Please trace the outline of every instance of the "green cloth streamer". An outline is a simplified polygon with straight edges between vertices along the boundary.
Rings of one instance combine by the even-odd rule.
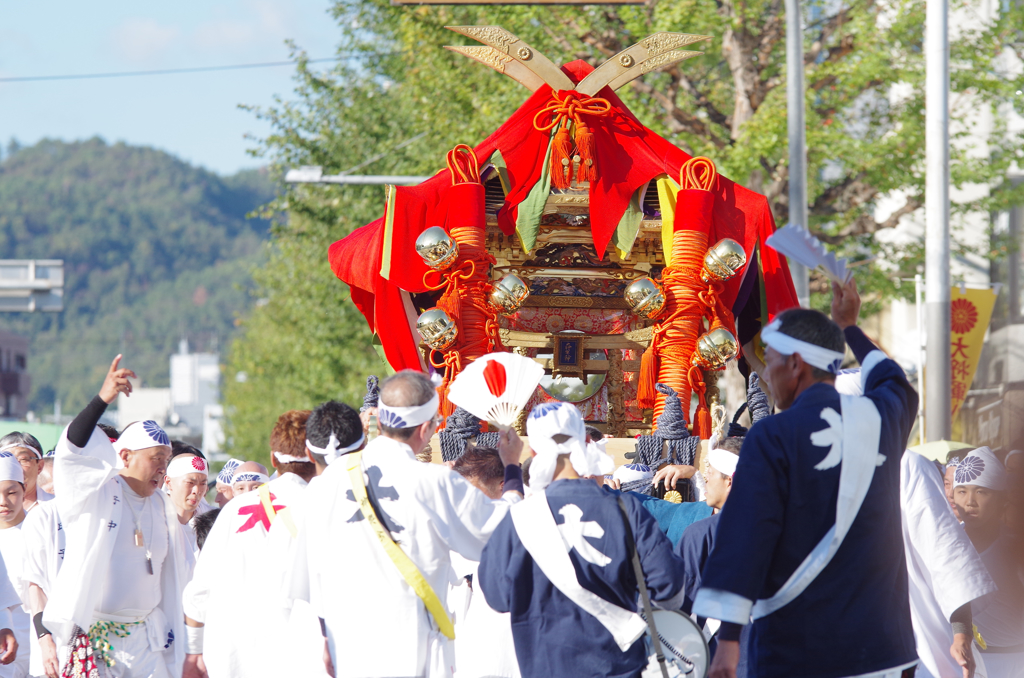
[[[638,233],[643,217],[641,202],[641,197],[646,187],[646,184],[637,189],[627,206],[614,233],[611,241],[618,251],[620,258],[627,259],[631,251]]]
[[[516,223],[516,229],[523,251],[528,252],[534,249],[539,231],[539,223],[548,197],[550,193],[550,178],[549,165],[553,135],[551,136],[545,156],[540,177],[525,199],[519,205]]]

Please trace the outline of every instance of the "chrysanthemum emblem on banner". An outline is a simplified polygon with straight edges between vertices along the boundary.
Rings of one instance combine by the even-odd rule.
[[[951,300],[951,364],[952,390],[951,394],[952,416],[956,416],[971,386],[979,361],[985,335],[990,321],[997,295],[992,289],[965,289],[953,286]]]

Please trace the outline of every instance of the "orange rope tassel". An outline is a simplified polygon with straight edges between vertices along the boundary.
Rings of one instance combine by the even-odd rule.
[[[552,185],[556,188],[564,190],[570,188],[573,143],[566,125],[559,127],[553,139],[550,160],[549,169]]]
[[[655,347],[655,341],[650,344],[641,356],[641,363],[637,386],[637,407],[641,409],[654,409],[657,393],[654,385],[658,382],[658,357]]]
[[[575,140],[580,159],[576,180],[578,185],[584,182],[597,182],[597,176],[595,160],[596,154],[596,141],[593,133],[585,123],[581,121],[577,123]]]
[[[570,122],[574,124],[576,131],[575,143],[580,155],[580,165],[576,180],[597,181],[596,144],[593,134],[583,121],[583,116],[604,116],[609,114],[612,105],[606,99],[582,95],[574,91],[553,91],[551,101],[535,115],[534,126],[537,131],[545,132],[556,129],[552,144],[549,168],[552,184],[556,189],[569,189],[573,176],[572,169],[573,141],[569,131]],[[551,116],[547,123],[542,121],[546,116]]]

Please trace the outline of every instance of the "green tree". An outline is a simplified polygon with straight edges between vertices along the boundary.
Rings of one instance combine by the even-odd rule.
[[[777,220],[786,223],[788,190],[785,82],[785,18],[782,0],[655,0],[643,6],[393,6],[386,0],[351,0],[333,5],[339,29],[339,66],[327,72],[313,72],[299,52],[295,97],[259,113],[275,128],[259,149],[278,170],[304,164],[322,165],[327,173],[343,171],[372,159],[360,171],[422,175],[439,169],[445,151],[460,142],[475,144],[502,123],[529,94],[521,86],[481,65],[442,49],[443,44],[477,44],[443,28],[447,25],[501,25],[558,63],[584,58],[595,66],[654,31],[679,31],[713,36],[706,55],[632,82],[618,93],[643,122],[691,154],[711,156],[724,174],[768,195]],[[919,243],[896,245],[879,236],[923,205],[924,159],[923,0],[850,0],[839,3],[806,3],[805,77],[808,84],[806,106],[812,227],[843,254],[861,260],[879,258],[860,275],[876,297],[904,293],[893,280],[916,272],[924,253]],[[1011,113],[1024,114],[1020,63],[1023,52],[1024,5],[1010,2],[994,21],[980,21],[969,3],[957,3],[957,34],[952,43],[955,142],[963,142],[983,123],[991,123],[985,157],[970,154],[962,143],[953,150],[953,183],[959,186],[974,183],[992,188],[987,197],[955,207],[960,212],[993,210],[1020,200],[1023,192],[1006,184],[1006,172],[1024,158],[1024,143],[1006,124]],[[274,208],[303,220],[306,229],[316,220],[327,230],[323,242],[288,227],[276,229],[271,247],[286,259],[289,251],[316,266],[315,279],[340,288],[327,272],[326,245],[381,214],[384,196],[379,188],[294,187]],[[294,376],[285,378],[301,393],[300,365],[336,370],[337,393],[358,394],[365,346],[330,344],[279,357]],[[257,308],[235,350],[241,354],[275,341],[261,317],[271,311]],[[295,296],[296,282],[278,277],[258,294]],[[331,310],[340,326],[361,321],[349,304]],[[257,404],[228,394],[234,422]],[[902,203],[883,219],[875,219],[878,202],[889,195]],[[272,333],[296,337],[304,328],[277,326]],[[395,146],[422,133],[424,137],[396,151]],[[993,111],[991,119],[978,120],[978,111]],[[260,386],[247,382],[250,394],[261,393]]]
[[[38,414],[49,413],[56,399],[61,399],[65,413],[78,411],[95,394],[114,355],[120,352],[149,387],[169,384],[169,357],[184,336],[198,350],[224,350],[235,329],[234,318],[247,306],[250,269],[257,263],[270,223],[244,218],[247,212],[274,197],[275,190],[265,172],[249,171],[225,178],[192,166],[158,150],[104,142],[99,138],[73,143],[45,140],[31,147],[10,146],[0,168],[0,250],[5,258],[56,258],[65,260],[64,312],[60,313],[7,313],[2,318],[4,329],[33,338],[28,362],[34,385],[29,404]]]

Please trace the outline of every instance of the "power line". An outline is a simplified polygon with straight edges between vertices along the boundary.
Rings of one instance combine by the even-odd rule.
[[[74,80],[145,76],[208,72],[273,67],[295,65],[297,61],[288,61],[266,62],[217,66],[136,71],[36,76],[0,77],[0,82],[18,82],[41,81]],[[330,58],[314,59],[308,59],[307,63],[333,62],[346,59],[386,56],[390,54],[370,53],[355,53]]]

